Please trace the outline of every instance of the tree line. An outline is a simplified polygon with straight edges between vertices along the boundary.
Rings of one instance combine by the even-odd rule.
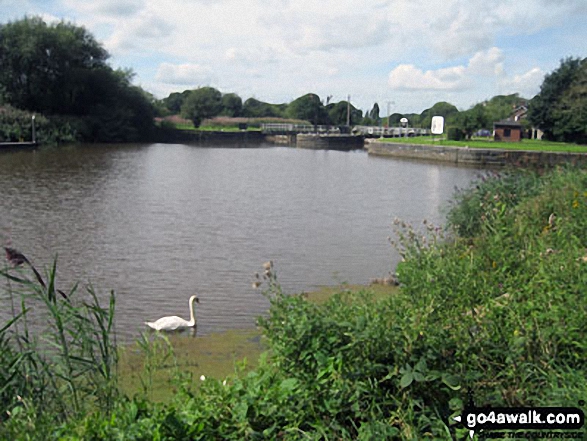
[[[381,125],[398,126],[401,118],[408,118],[410,127],[430,127],[432,116],[445,116],[446,123],[464,136],[469,137],[478,129],[491,129],[494,122],[508,118],[516,107],[528,107],[528,117],[522,124],[541,128],[547,140],[587,143],[587,59],[571,58],[561,61],[561,66],[545,77],[539,94],[530,100],[516,94],[496,96],[463,111],[448,102],[439,102],[420,113],[394,113],[381,118],[378,102],[364,112],[347,101],[330,102],[330,96],[324,101],[316,94],[308,93],[286,104],[272,104],[253,98],[244,100],[235,93],[222,93],[211,86],[172,93],[161,101],[132,82],[134,74],[131,69],[114,69],[108,64],[109,54],[86,29],[66,22],[47,24],[41,17],[26,17],[20,20],[0,25],[0,140],[17,140],[28,137],[27,126],[33,113],[39,114],[41,141],[58,142],[62,141],[117,142],[148,141],[156,139],[159,130],[154,121],[156,116],[179,115],[191,120],[197,128],[204,119],[220,116],[257,118],[262,117],[292,118],[322,125]]]

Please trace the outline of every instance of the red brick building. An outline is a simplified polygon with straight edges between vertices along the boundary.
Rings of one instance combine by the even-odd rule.
[[[521,141],[522,137],[522,126],[517,122],[510,120],[503,120],[505,121],[494,122],[494,141],[513,142],[517,142]]]

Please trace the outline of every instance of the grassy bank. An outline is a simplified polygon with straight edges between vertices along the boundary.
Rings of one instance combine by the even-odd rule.
[[[169,356],[162,339],[154,345],[143,339],[143,359],[128,362],[141,376],[127,392],[87,398],[82,408],[73,408],[68,394],[59,408],[23,384],[11,379],[2,396],[4,421],[0,427],[0,438],[13,439],[364,439],[463,439],[469,432],[451,418],[460,414],[470,398],[479,406],[576,406],[587,394],[587,208],[587,171],[556,169],[543,174],[528,172],[489,176],[470,189],[457,194],[448,218],[450,228],[440,229],[426,222],[412,227],[397,219],[394,243],[404,258],[396,270],[402,289],[385,293],[386,287],[342,288],[309,296],[283,294],[271,267],[266,270],[262,288],[271,305],[268,315],[258,320],[266,350],[251,368],[236,367],[226,378],[204,375],[204,355],[221,343],[202,338],[197,349],[173,345],[176,357]],[[84,373],[70,378],[66,368],[59,368],[56,385],[82,392],[89,379],[100,385],[99,376],[85,377]],[[15,372],[11,378],[25,378],[32,365],[5,356],[0,372]],[[212,370],[228,365],[242,354],[227,348],[228,356],[209,362]],[[17,341],[8,339],[2,352],[18,358]],[[69,301],[53,296],[50,305],[64,305]],[[157,379],[161,367],[174,373]],[[168,385],[158,392],[152,386],[157,381]],[[172,397],[160,403],[161,394],[172,391]],[[122,363],[107,362],[125,372]],[[7,338],[11,324],[1,332]],[[105,366],[100,357],[93,363]],[[243,336],[255,342],[255,335]],[[100,353],[101,344],[92,350]]]
[[[437,139],[433,137],[421,136],[422,137],[384,138],[378,142],[403,143],[428,145],[449,146],[474,148],[491,149],[522,150],[560,152],[587,153],[587,146],[568,143],[564,143],[525,139],[519,142],[495,142],[491,139],[479,138],[463,141],[455,141],[443,139]]]

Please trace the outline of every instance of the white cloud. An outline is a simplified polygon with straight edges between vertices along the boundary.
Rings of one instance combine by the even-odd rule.
[[[362,108],[371,108],[375,99],[383,103],[389,92],[399,111],[403,97],[405,106],[425,100],[456,100],[454,104],[465,107],[502,91],[536,83],[537,74],[530,74],[531,69],[551,70],[564,55],[585,56],[585,52],[571,54],[563,41],[583,41],[587,36],[587,28],[581,26],[587,17],[587,0],[516,0],[444,0],[438,3],[427,0],[365,0],[359,4],[354,0],[170,0],[164,2],[153,0],[53,0],[49,2],[25,0],[0,0],[0,17],[7,10],[6,3],[20,10],[26,6],[30,13],[67,18],[87,27],[110,50],[113,64],[134,68],[143,84],[158,94],[168,91],[171,84],[210,84],[224,91],[234,91],[246,99],[253,94],[265,101],[283,102],[309,91],[344,99],[348,93],[364,101],[357,104]],[[560,40],[543,49],[545,35],[558,36]],[[569,34],[570,22],[574,23],[573,34]]]
[[[174,27],[171,23],[152,11],[143,11],[134,17],[124,20],[123,25],[117,26],[117,28],[105,42],[106,49],[115,53],[139,49],[150,49],[164,43],[173,33]]]
[[[504,54],[499,48],[493,47],[488,50],[475,53],[469,60],[467,64],[424,71],[413,65],[399,65],[389,73],[389,84],[392,89],[397,90],[428,91],[443,91],[453,93],[461,93],[465,92],[470,95],[483,90],[487,98],[493,95],[502,94],[518,93],[522,96],[530,98],[536,94],[543,80],[544,72],[538,67],[534,67],[525,73],[511,76],[507,73],[504,67]]]
[[[211,83],[214,77],[214,73],[210,68],[196,64],[182,64],[176,65],[168,63],[163,63],[159,65],[155,79],[158,81],[169,84],[185,85],[189,85],[193,86],[209,84]]]
[[[480,51],[474,54],[470,59],[467,66],[460,65],[433,70],[423,71],[412,65],[399,65],[389,73],[389,85],[394,89],[433,90],[464,90],[472,88],[475,84],[474,77],[498,77],[502,75],[504,70],[503,63],[504,57],[502,52],[499,48],[493,47],[486,51]]]
[[[85,1],[81,2],[77,0],[64,0],[64,4],[69,7],[85,13],[101,15],[119,18],[126,17],[134,15],[143,9],[146,2],[143,0],[99,0]]]
[[[395,68],[389,75],[389,83],[391,87],[395,89],[432,90],[462,89],[467,86],[465,75],[465,68],[462,66],[447,68],[424,72],[413,65],[402,65]]]
[[[520,95],[525,97],[530,98],[537,94],[544,79],[545,73],[540,68],[535,67],[525,73],[508,78],[504,78],[499,84],[501,92],[505,94],[514,93],[520,93]]]

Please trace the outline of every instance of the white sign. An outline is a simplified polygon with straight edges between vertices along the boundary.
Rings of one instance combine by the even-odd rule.
[[[444,123],[444,117],[440,116],[435,116],[432,118],[431,125],[431,132],[432,134],[439,135],[443,133]]]

